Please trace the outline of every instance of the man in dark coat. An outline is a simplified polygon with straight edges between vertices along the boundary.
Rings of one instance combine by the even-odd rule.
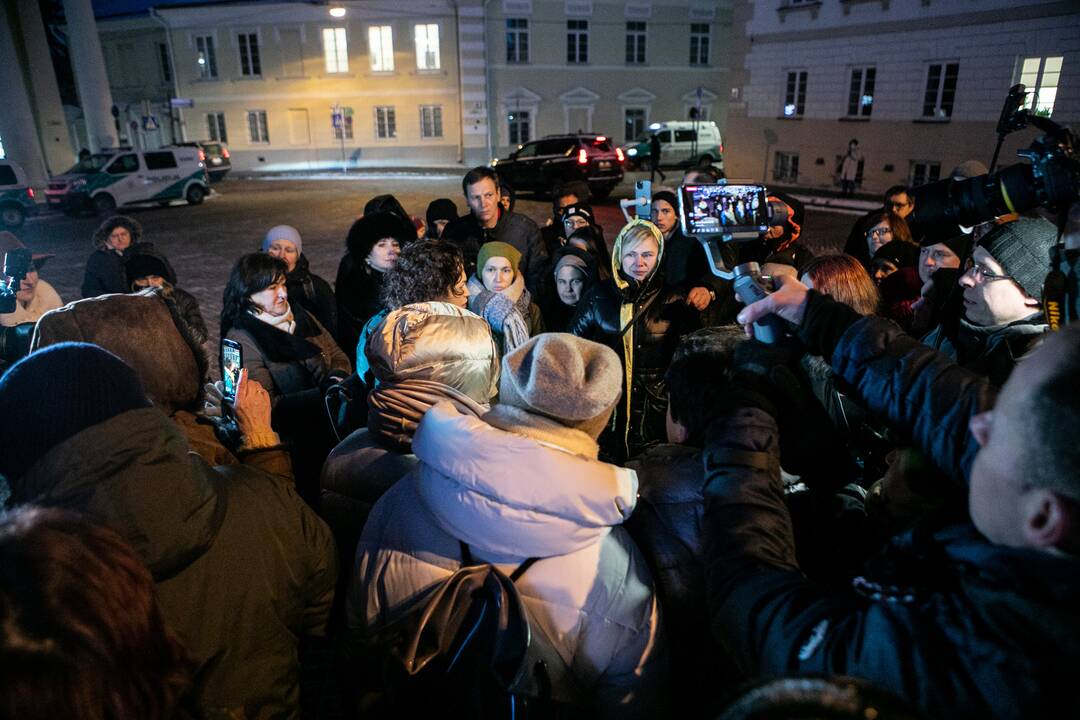
[[[733,391],[725,414],[710,428],[705,456],[707,576],[714,634],[749,674],[857,675],[914,702],[929,714],[954,718],[1077,716],[1080,704],[1071,679],[1080,655],[1080,453],[1075,439],[1080,431],[1080,326],[1053,335],[1018,367],[1001,391],[877,317],[860,317],[853,310],[786,277],[777,291],[739,314],[745,324],[771,312],[794,324],[809,350],[830,360],[833,370],[870,409],[913,438],[941,470],[958,482],[968,481],[971,522],[932,533],[924,528],[894,538],[845,596],[829,595],[808,582],[797,566],[791,524],[781,496],[777,422],[786,409],[775,382],[761,382]],[[773,381],[782,370],[768,370]]]
[[[442,239],[459,247],[464,255],[467,275],[471,277],[476,271],[476,261],[480,246],[491,241],[505,242],[516,248],[521,254],[520,271],[524,274],[526,286],[533,297],[542,297],[548,264],[548,256],[537,224],[526,216],[502,208],[500,200],[499,178],[493,169],[478,166],[465,175],[462,185],[470,213],[450,222],[444,230]]]
[[[152,573],[165,620],[176,631],[194,663],[192,701],[199,717],[299,717],[299,636],[324,634],[337,576],[330,530],[301,500],[294,489],[289,459],[269,425],[270,405],[265,390],[242,375],[234,408],[245,440],[239,452],[243,464],[213,467],[191,452],[179,428],[151,404],[135,372],[119,358],[95,345],[64,342],[29,355],[0,378],[0,404],[15,411],[0,415],[0,472],[10,483],[14,502],[72,508],[117,531],[133,548]]]

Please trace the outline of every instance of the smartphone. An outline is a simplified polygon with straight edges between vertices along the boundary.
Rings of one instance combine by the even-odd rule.
[[[769,215],[766,189],[759,185],[708,184],[704,185],[684,185],[679,190],[680,219],[683,233],[687,236],[730,236],[734,238],[755,236],[763,236],[768,229]]]
[[[229,338],[223,338],[221,342],[221,369],[224,388],[223,394],[226,400],[231,401],[235,400],[240,373],[243,366],[243,356],[241,344]]]
[[[652,184],[650,180],[637,180],[635,187],[635,199],[636,217],[643,219],[651,219],[651,188]]]

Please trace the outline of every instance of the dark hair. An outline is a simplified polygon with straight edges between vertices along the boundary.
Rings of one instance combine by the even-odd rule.
[[[494,169],[484,166],[477,166],[466,173],[462,181],[463,194],[468,198],[468,187],[479,182],[484,179],[490,179],[499,190],[500,186],[500,180],[498,174]]]
[[[901,194],[908,194],[910,198],[911,187],[904,185],[895,185],[888,188],[883,195],[883,202],[888,204],[889,198]]]
[[[713,419],[730,385],[735,351],[738,346],[747,339],[742,327],[731,325],[703,329],[685,336],[677,348],[666,374],[666,385],[672,419],[684,426],[688,433],[688,445],[703,446],[705,432]]]
[[[691,167],[686,170],[683,180],[685,184],[689,183],[712,184],[717,182],[725,177],[724,173],[713,165],[706,163],[702,163]]]
[[[115,215],[105,220],[95,231],[92,237],[93,244],[95,248],[100,250],[106,248],[106,242],[111,234],[116,228],[121,227],[127,229],[131,236],[131,244],[133,245],[139,242],[142,236],[142,226],[138,221],[130,217],[122,215]]]
[[[179,697],[190,683],[192,664],[186,658],[183,648],[169,630],[156,599],[153,578],[132,549],[115,532],[68,511],[23,507],[0,521],[0,628],[0,667],[0,717],[30,720],[61,717],[77,720],[100,720],[104,718],[171,718]]]
[[[558,217],[559,213],[558,202],[560,198],[568,196],[575,196],[578,203],[588,203],[591,199],[591,190],[586,182],[579,180],[574,180],[557,184],[553,187],[551,195],[553,216]]]
[[[453,244],[437,240],[422,239],[403,247],[395,265],[385,273],[383,292],[384,306],[391,310],[410,304],[422,302],[443,301],[452,294],[464,269],[463,257],[459,248]]]
[[[228,330],[235,326],[237,319],[244,313],[255,307],[250,296],[269,287],[279,280],[283,280],[287,274],[287,265],[283,260],[261,252],[246,254],[239,258],[232,268],[229,279],[223,294],[223,303],[220,319],[220,337],[225,337]]]
[[[1025,468],[1027,482],[1034,487],[1046,488],[1080,502],[1080,445],[1075,441],[1080,426],[1080,393],[1075,392],[1080,379],[1080,324],[1073,323],[1065,326],[1060,332],[1052,333],[1045,343],[1051,347],[1035,351],[1040,353],[1055,352],[1057,365],[1039,385],[1028,390],[1027,413],[1032,422],[1028,436],[1031,440],[1025,443],[1017,466]]]
[[[905,219],[890,210],[882,210],[874,212],[867,216],[867,220],[863,227],[865,228],[865,233],[868,233],[874,226],[883,221],[887,221],[892,231],[893,239],[911,243],[915,242],[912,238],[909,225]]]
[[[815,290],[830,295],[836,300],[845,303],[861,315],[872,315],[877,313],[880,307],[881,299],[880,293],[866,269],[857,259],[849,255],[839,254],[814,257],[802,269],[800,276],[810,276]]]
[[[508,199],[508,210],[513,211],[516,201],[516,193],[513,187],[508,180],[503,175],[499,174],[499,179],[498,183],[501,196]]]

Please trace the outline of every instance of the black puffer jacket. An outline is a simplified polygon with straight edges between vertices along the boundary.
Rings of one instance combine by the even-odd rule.
[[[666,439],[665,423],[667,404],[664,377],[680,338],[700,325],[698,312],[686,304],[685,293],[665,286],[662,270],[658,269],[643,282],[630,279],[623,273],[619,262],[624,238],[628,229],[642,223],[654,230],[660,247],[659,269],[663,258],[663,237],[651,222],[635,220],[624,227],[615,240],[612,255],[612,270],[615,276],[597,285],[579,302],[576,313],[567,331],[575,335],[607,345],[621,357],[627,377],[623,397],[616,407],[611,423],[600,439],[601,449],[607,459],[619,463]],[[635,318],[632,329],[627,326]]]
[[[760,409],[748,408],[727,415],[712,426],[706,445],[706,558],[713,632],[748,674],[852,675],[864,678],[938,716],[958,718],[1076,716],[1080,708],[1070,677],[1080,655],[1080,562],[1074,557],[990,544],[966,524],[932,534],[917,532],[898,536],[845,596],[828,595],[809,583],[796,564],[790,519],[784,506],[779,475],[778,436],[775,420]],[[811,350],[829,356],[835,372],[854,387],[868,407],[909,433],[939,466],[958,480],[967,476],[977,447],[966,425],[972,414],[992,407],[995,391],[988,383],[915,341],[881,318],[859,318],[852,310],[816,293],[811,296],[800,334]]]

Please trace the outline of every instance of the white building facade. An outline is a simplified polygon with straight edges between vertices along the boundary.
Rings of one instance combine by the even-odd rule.
[[[862,160],[859,177],[860,189],[875,193],[895,184],[921,184],[946,176],[953,167],[970,158],[989,164],[996,141],[995,127],[1007,92],[1017,81],[1029,86],[1035,108],[1064,125],[1080,121],[1080,3],[1035,0],[760,0],[739,5],[733,35],[743,36],[733,47],[733,68],[726,159],[729,176],[787,185],[833,187],[839,184],[839,162],[851,139],[858,139]],[[1028,146],[1036,132],[1027,130],[1010,136],[1001,152],[1002,163],[1016,162],[1016,149]]]

